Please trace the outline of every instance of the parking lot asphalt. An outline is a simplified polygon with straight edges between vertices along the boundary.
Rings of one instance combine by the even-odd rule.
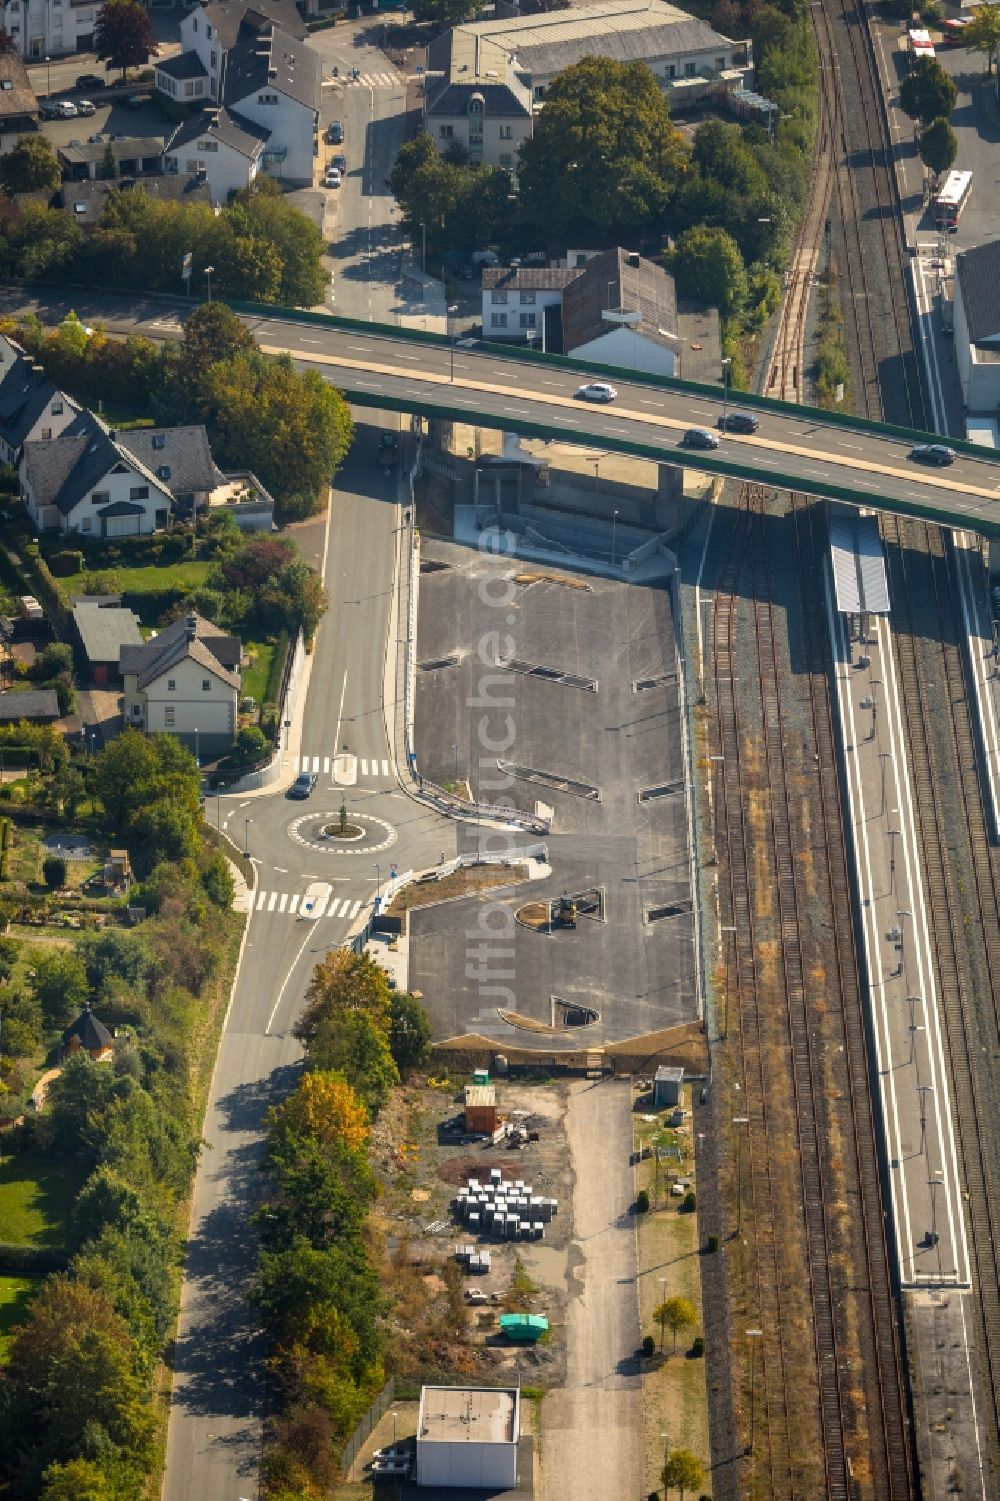
[[[474,1032],[501,1044],[557,1051],[632,1038],[694,1017],[696,1009],[687,827],[673,618],[669,592],[496,557],[435,538],[424,546],[417,630],[416,752],[423,776],[450,784],[468,779],[477,797],[530,810],[538,799],[555,810],[548,847],[551,876],[515,889],[423,910],[411,915],[411,984],[422,991],[439,1039]],[[513,921],[522,904],[592,889],[602,893],[603,920],[580,916],[575,930],[535,931]],[[594,797],[498,772],[497,760],[598,789]],[[505,657],[595,683],[593,690],[494,666],[497,646]],[[559,1012],[553,997],[598,1013],[591,1025],[549,1031]],[[508,835],[469,822],[463,828],[463,847],[503,850]],[[640,803],[640,789],[668,786],[674,790]],[[527,1020],[527,1027],[508,1023],[501,1010]],[[659,920],[648,920],[652,909],[668,909]],[[447,667],[427,665],[455,657]]]

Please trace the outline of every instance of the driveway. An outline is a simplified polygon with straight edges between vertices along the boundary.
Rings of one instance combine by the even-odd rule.
[[[631,1149],[631,1092],[627,1080],[572,1085],[565,1125],[575,1183],[573,1196],[574,1236],[570,1251],[569,1296],[566,1327],[567,1385],[551,1392],[543,1402],[538,1493],[542,1501],[562,1501],[571,1496],[587,1497],[587,1501],[621,1501],[641,1494],[643,1433],[641,1379],[635,1354],[640,1342],[636,1284],[637,1264],[635,1235],[630,1210],[633,1189],[628,1157]]]

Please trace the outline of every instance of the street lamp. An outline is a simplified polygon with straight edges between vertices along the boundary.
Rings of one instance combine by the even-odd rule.
[[[45,59],[47,70],[47,96],[51,96],[51,57],[46,54]]]
[[[195,752],[196,766],[200,767],[199,736],[199,730],[196,726],[194,730],[195,744]]]
[[[595,473],[595,509],[599,501],[599,468],[600,458],[591,461],[594,463]]]
[[[454,382],[455,342],[456,336],[452,321],[454,316],[458,314],[459,308],[457,304],[452,304],[447,306],[447,323],[450,342],[450,381]]]
[[[881,766],[881,799],[880,816],[883,816],[885,811],[885,784],[886,762],[893,759],[891,750],[881,750],[879,754]]]
[[[723,374],[724,394],[723,431],[727,431],[728,393],[729,369],[732,362],[732,357],[723,357],[721,362]]]
[[[377,881],[375,899],[375,906],[377,909],[380,899],[381,883],[380,866],[379,862],[373,862],[373,867],[376,872]]]
[[[912,913],[908,910],[898,910],[896,914],[900,924],[900,958],[899,973],[903,973],[905,965],[905,920],[911,917]]]
[[[245,858],[249,859],[249,825],[252,820],[248,817],[245,817],[245,846],[244,850]]]
[[[457,742],[451,746],[454,753],[454,780],[457,785],[459,773],[459,748]]]
[[[751,1342],[750,1347],[750,1431],[749,1454],[753,1454],[755,1437],[754,1424],[755,1415],[754,1402],[754,1378],[755,1356],[755,1345]],[[762,1337],[763,1331],[758,1328],[745,1330],[748,1340],[754,1341]]]
[[[422,244],[421,267],[422,274],[426,274],[426,222],[420,221],[420,227],[422,235]]]
[[[618,509],[613,510],[612,525],[611,558],[611,565],[613,569],[616,561],[616,524],[619,513]]]
[[[219,783],[217,787],[217,830],[221,832],[221,795],[225,787],[225,783]]]
[[[890,892],[894,890],[895,874],[895,838],[899,837],[900,831],[897,829],[887,829],[887,835],[890,840]]]
[[[926,1093],[935,1093],[933,1084],[922,1084],[917,1086],[920,1102],[920,1122],[921,1134],[919,1151],[922,1155],[925,1151],[926,1139]]]
[[[211,302],[212,298],[211,285],[211,277],[215,270],[214,266],[209,265],[204,268],[207,284],[207,301]]]

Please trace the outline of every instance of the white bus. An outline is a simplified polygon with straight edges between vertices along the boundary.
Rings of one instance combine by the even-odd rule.
[[[971,194],[973,178],[972,171],[950,171],[934,201],[934,220],[939,229],[952,230],[956,228]]]

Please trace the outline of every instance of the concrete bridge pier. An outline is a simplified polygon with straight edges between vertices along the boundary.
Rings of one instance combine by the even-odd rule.
[[[668,464],[658,464],[657,491],[655,501],[655,524],[658,530],[667,531],[677,526],[685,515],[684,474],[683,466]]]

